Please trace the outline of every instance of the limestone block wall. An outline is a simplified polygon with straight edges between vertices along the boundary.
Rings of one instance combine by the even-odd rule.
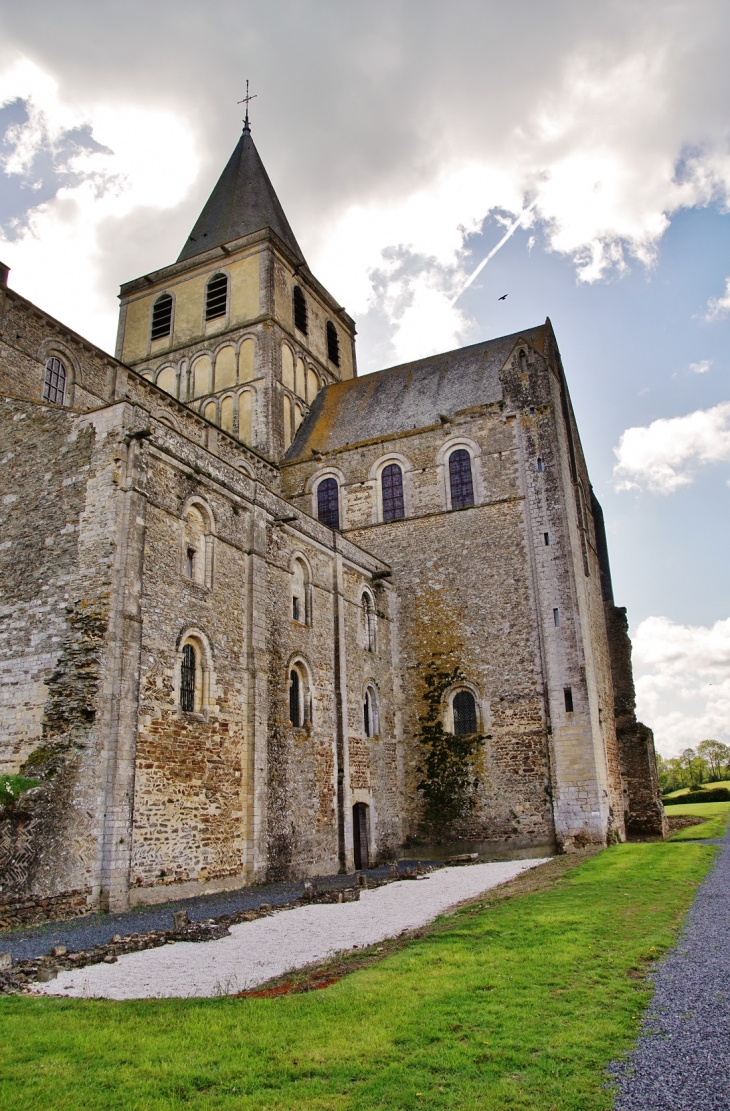
[[[125,511],[132,495],[126,484],[134,469],[135,446],[118,433],[119,405],[110,420],[101,415],[86,417],[37,403],[6,400],[0,410],[2,422],[4,507],[7,514],[1,571],[2,595],[2,753],[4,769],[41,780],[40,785],[2,816],[3,900],[46,900],[49,916],[100,904],[105,887],[105,839],[116,818],[112,751],[117,742],[116,711],[125,705],[127,691],[119,679],[128,641],[120,608],[121,526],[126,530]]]
[[[541,352],[519,343],[500,374],[520,442],[525,506],[548,697],[556,829],[559,841],[567,847],[587,841],[623,836],[620,776],[613,712],[613,690],[593,521],[590,512],[590,484],[559,357],[548,332],[548,350]]]
[[[509,840],[517,844],[553,842],[548,748],[538,641],[531,588],[514,424],[498,404],[482,406],[431,428],[340,451],[327,458],[284,467],[282,482],[295,504],[311,508],[316,479],[323,473],[338,473],[342,486],[342,517],[347,536],[392,565],[391,583],[398,605],[398,639],[395,663],[404,742],[404,834],[423,839]],[[450,690],[462,683],[474,691],[480,708],[480,743],[465,760],[455,797],[429,802],[420,784],[428,777],[427,754],[434,724],[443,720]],[[466,444],[473,456],[477,506],[465,509],[448,510],[444,459],[450,446]],[[378,474],[388,460],[400,461],[405,477],[406,520],[379,524]],[[438,815],[439,801],[446,817]]]

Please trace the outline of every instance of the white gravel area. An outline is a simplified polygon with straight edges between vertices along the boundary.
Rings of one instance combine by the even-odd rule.
[[[206,943],[181,942],[120,956],[116,964],[97,964],[74,970],[61,970],[56,980],[35,987],[45,993],[70,997],[125,999],[173,997],[210,997],[248,990],[282,974],[324,960],[338,952],[371,946],[380,941],[423,926],[452,906],[475,897],[540,864],[549,858],[443,868],[415,881],[399,881],[371,890],[364,889],[358,902],[338,904],[315,904],[280,911],[261,919],[233,926],[229,937]]]

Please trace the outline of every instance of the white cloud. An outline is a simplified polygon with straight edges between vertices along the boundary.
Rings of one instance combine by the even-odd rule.
[[[716,321],[724,319],[730,314],[730,276],[725,280],[725,289],[723,294],[715,298],[710,298],[705,316],[705,320],[710,321]]]
[[[693,747],[704,739],[716,739],[730,744],[730,619],[719,620],[711,627],[678,624],[665,617],[650,617],[639,625],[633,638],[633,657],[636,674],[637,715],[654,730],[657,748],[665,756],[676,755],[688,746]]]
[[[698,410],[683,417],[655,419],[649,426],[629,428],[621,435],[618,446],[613,449],[618,461],[613,469],[618,491],[645,488],[655,493],[671,494],[681,487],[692,483],[695,471],[699,466],[730,461],[730,402],[724,402],[707,410]]]
[[[626,270],[633,259],[650,266],[673,214],[683,208],[730,200],[727,104],[730,73],[722,63],[729,39],[725,5],[715,0],[672,6],[648,0],[638,8],[619,0],[576,10],[574,0],[557,0],[549,7],[454,0],[449,8],[432,0],[409,6],[372,2],[366,24],[356,6],[301,4],[301,0],[281,0],[277,6],[253,4],[242,26],[239,2],[220,0],[213,24],[188,0],[181,1],[171,22],[167,7],[129,0],[126,24],[111,26],[102,6],[90,18],[88,5],[68,4],[62,16],[45,0],[30,13],[17,4],[6,20],[6,44],[29,42],[42,65],[0,75],[0,100],[30,94],[45,116],[47,133],[85,121],[115,155],[88,154],[80,168],[96,187],[52,202],[29,221],[40,244],[32,250],[32,271],[62,274],[61,257],[75,244],[74,270],[62,283],[75,286],[76,315],[113,320],[115,289],[97,290],[101,269],[98,228],[111,215],[122,221],[143,205],[169,209],[186,196],[196,171],[191,131],[206,148],[206,174],[193,199],[199,207],[232,149],[230,119],[240,92],[240,72],[251,72],[257,94],[255,125],[271,174],[314,271],[353,314],[377,313],[394,357],[406,358],[472,338],[463,305],[450,303],[478,261],[465,253],[465,237],[491,216],[509,224],[528,205],[549,249],[571,258],[581,281],[594,282]],[[131,265],[149,270],[162,262],[138,220]],[[99,89],[126,136],[103,138]],[[168,240],[183,243],[195,214],[189,199],[179,203],[179,224]],[[8,168],[27,168],[35,139],[28,126]],[[194,46],[196,62],[194,77],[181,83],[178,68]],[[293,110],[307,87],[307,118]],[[493,50],[494,42],[520,44],[518,49]],[[14,253],[17,285],[19,260],[28,243]],[[524,64],[540,52],[541,66]],[[49,74],[60,75],[60,94]]]
[[[53,151],[68,133],[86,127],[96,144],[73,151],[63,165],[64,181],[52,198],[32,208],[0,238],[0,250],[4,262],[11,266],[13,287],[101,346],[109,347],[116,329],[115,291],[98,289],[99,235],[106,221],[123,219],[141,207],[168,209],[179,203],[197,173],[198,164],[190,134],[183,121],[169,113],[122,105],[113,107],[100,103],[70,106],[64,102],[53,79],[24,58],[0,75],[0,104],[21,98],[28,113],[27,123],[17,125],[9,131],[10,148],[3,167],[7,175],[26,175],[39,152]]]
[[[689,366],[690,371],[697,374],[703,374],[708,372],[711,368],[713,360],[709,359],[705,359],[694,363],[690,363]]]

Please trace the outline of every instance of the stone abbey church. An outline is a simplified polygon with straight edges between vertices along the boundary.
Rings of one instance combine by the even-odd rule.
[[[0,920],[129,907],[283,878],[329,874],[407,855],[558,850],[664,832],[651,732],[636,721],[626,611],[614,606],[602,514],[589,479],[551,323],[357,378],[354,322],[311,272],[264,169],[247,126],[176,262],[123,285],[116,357],[108,355],[8,287],[7,267],[0,275],[0,770],[37,782],[0,811]]]

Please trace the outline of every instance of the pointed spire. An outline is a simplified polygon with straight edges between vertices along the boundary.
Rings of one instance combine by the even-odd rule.
[[[178,259],[183,261],[209,250],[268,227],[277,235],[303,263],[304,258],[252,139],[247,106],[246,117],[240,140],[201,213]]]

